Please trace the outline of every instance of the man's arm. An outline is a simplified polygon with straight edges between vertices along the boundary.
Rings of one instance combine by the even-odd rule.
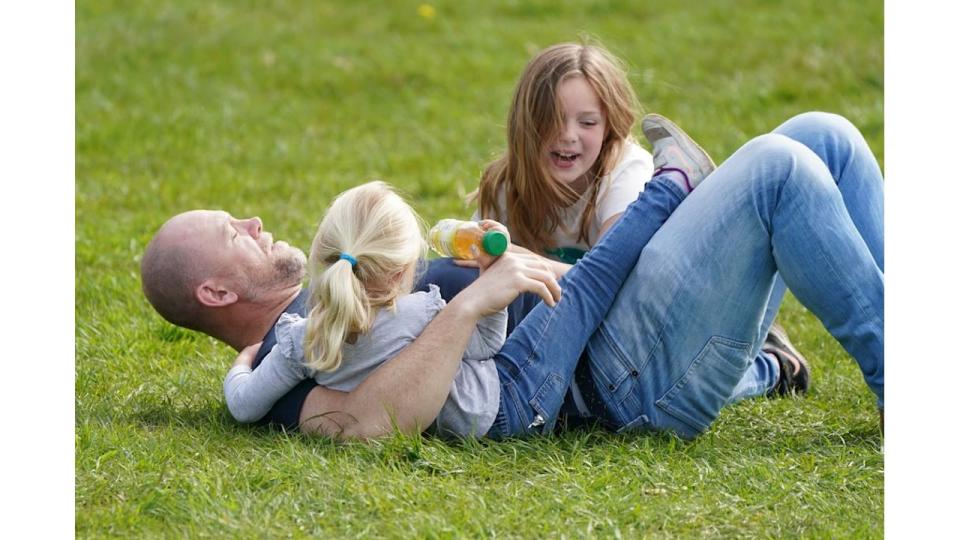
[[[405,434],[419,432],[431,424],[445,401],[465,349],[479,319],[502,309],[523,292],[535,292],[549,305],[555,305],[560,296],[560,289],[553,273],[538,256],[507,254],[502,256],[481,274],[479,278],[452,300],[431,322],[420,336],[391,361],[381,366],[351,392],[343,392],[317,387],[308,394],[300,415],[300,428],[305,432],[349,439],[368,439],[392,433],[394,426]]]

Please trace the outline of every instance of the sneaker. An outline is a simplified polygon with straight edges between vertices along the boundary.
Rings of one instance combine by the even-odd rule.
[[[667,172],[676,172],[683,176],[682,185],[689,193],[710,174],[717,167],[709,155],[690,137],[680,128],[670,120],[658,114],[648,114],[642,119],[641,126],[643,132],[652,147],[655,171],[654,176]]]
[[[785,396],[790,394],[805,395],[809,388],[811,379],[809,363],[803,355],[794,347],[785,330],[778,322],[774,321],[762,346],[762,350],[773,355],[778,361],[780,369],[780,376],[776,384],[766,394],[771,397]]]

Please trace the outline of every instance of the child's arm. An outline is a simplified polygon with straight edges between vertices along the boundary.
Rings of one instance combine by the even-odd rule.
[[[463,356],[466,360],[485,360],[493,357],[502,347],[506,337],[507,317],[507,310],[503,309],[493,314],[482,318],[478,322],[474,331],[471,336]]]
[[[256,370],[250,370],[260,344],[256,344],[241,351],[224,381],[224,393],[229,412],[240,423],[252,423],[265,416],[276,402],[306,377],[306,371],[284,357],[279,346],[275,346],[264,358]]]

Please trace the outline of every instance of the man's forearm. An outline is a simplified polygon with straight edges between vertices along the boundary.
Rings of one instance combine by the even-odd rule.
[[[378,368],[354,390],[348,393],[335,392],[317,387],[308,397],[301,412],[301,429],[306,432],[327,434],[341,438],[355,438],[366,439],[389,434],[395,427],[405,433],[419,432],[433,422],[446,399],[466,346],[479,318],[467,295],[456,298],[434,318],[419,337],[394,358]]]

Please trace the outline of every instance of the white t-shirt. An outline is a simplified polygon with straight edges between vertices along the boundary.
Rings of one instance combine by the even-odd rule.
[[[588,230],[587,242],[579,241],[581,218],[588,202],[587,192],[572,205],[560,211],[560,222],[550,237],[550,244],[561,249],[548,251],[548,256],[557,260],[572,263],[597,242],[603,225],[608,219],[625,211],[626,207],[635,200],[643,190],[644,185],[653,175],[653,160],[649,152],[630,139],[626,144],[623,158],[608,175],[601,178],[595,214]],[[506,214],[506,198],[502,188],[498,194],[498,208],[493,219],[502,223],[509,229]],[[479,219],[479,213],[474,213],[474,220]]]

